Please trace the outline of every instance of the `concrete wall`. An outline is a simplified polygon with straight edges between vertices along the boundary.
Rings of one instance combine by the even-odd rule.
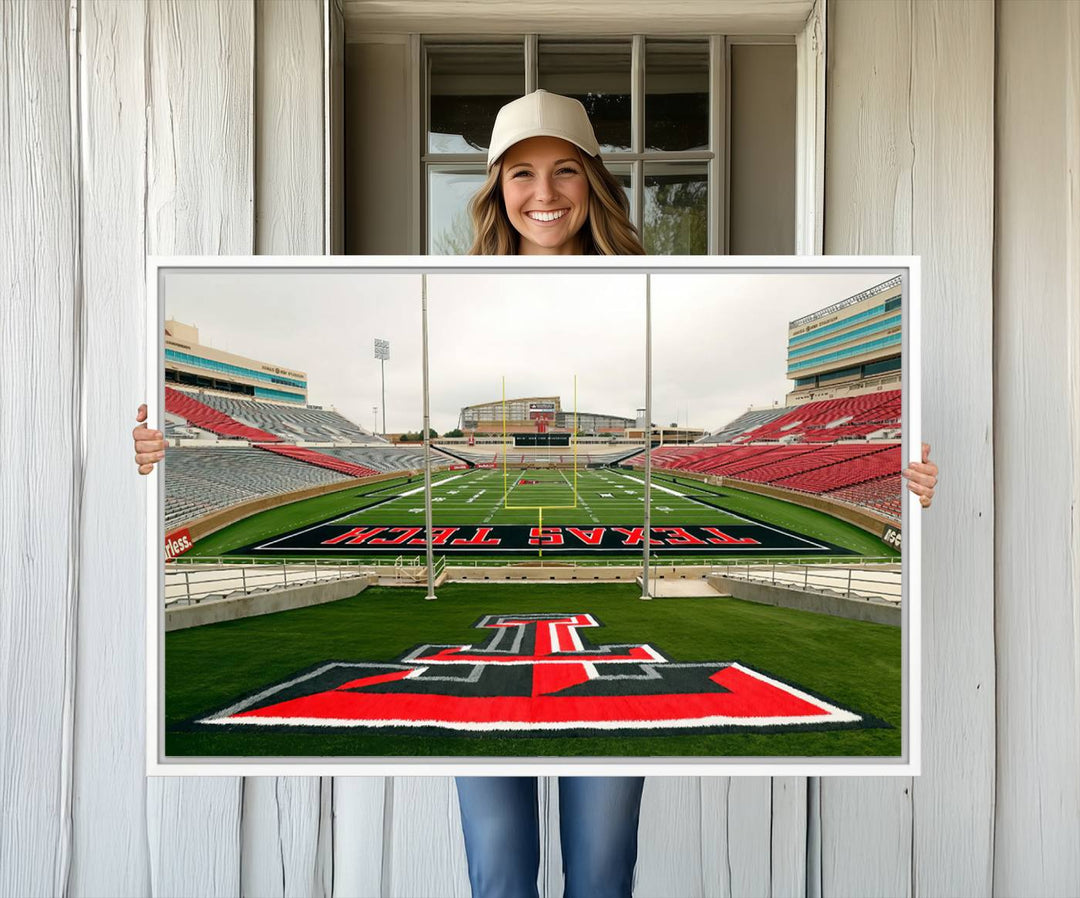
[[[706,578],[710,584],[721,593],[743,600],[863,621],[885,624],[899,627],[901,623],[901,609],[899,605],[884,602],[811,593],[776,585],[717,575]]]
[[[331,581],[278,589],[269,592],[167,608],[165,615],[165,632],[200,626],[207,624],[239,619],[333,602],[359,594],[377,578],[354,578]]]
[[[724,484],[734,488],[757,494],[781,499],[823,512],[853,524],[879,537],[883,536],[888,528],[900,530],[900,524],[873,512],[833,500],[825,496],[819,496],[773,486],[728,478],[724,478]]]

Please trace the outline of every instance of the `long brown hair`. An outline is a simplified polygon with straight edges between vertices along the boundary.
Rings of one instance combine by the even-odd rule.
[[[587,223],[579,233],[583,240],[583,255],[641,255],[646,254],[636,230],[629,217],[629,202],[621,185],[599,158],[579,153],[584,173],[590,188]],[[487,179],[470,201],[468,208],[473,225],[474,239],[469,251],[470,255],[517,255],[520,237],[507,216],[501,190],[502,159],[489,170]]]

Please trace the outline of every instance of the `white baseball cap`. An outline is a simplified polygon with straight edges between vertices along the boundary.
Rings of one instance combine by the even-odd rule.
[[[498,113],[493,127],[487,161],[489,169],[507,149],[524,139],[537,136],[548,136],[560,138],[570,142],[591,156],[597,156],[600,148],[585,109],[578,100],[543,90],[537,90],[503,106]]]

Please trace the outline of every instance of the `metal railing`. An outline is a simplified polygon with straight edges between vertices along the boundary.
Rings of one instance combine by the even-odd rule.
[[[896,559],[891,559],[893,566],[876,568],[853,565],[834,566],[802,564],[734,564],[712,571],[715,575],[797,589],[808,592],[862,599],[874,599],[899,604],[902,598],[902,576]]]
[[[278,558],[231,555],[225,556],[204,556],[186,555],[167,560],[166,571],[173,565],[191,565],[200,566],[208,564],[221,565],[258,565],[279,566],[284,563],[295,564],[302,564],[317,567],[372,567],[393,565],[396,561],[386,558],[363,559],[359,558],[323,559],[316,558],[285,562]]]
[[[176,558],[170,561],[165,568],[165,605],[190,604],[302,585],[371,576],[411,583],[426,583],[427,573],[424,557],[400,555],[394,558],[288,561],[233,556]],[[853,564],[850,556],[830,556],[803,562],[748,563],[744,560],[654,556],[649,564],[653,578],[663,577],[666,569],[693,566],[702,570],[701,576],[720,575],[821,593],[899,602],[901,598],[901,576],[897,557],[860,558]],[[448,566],[456,568],[533,568],[561,570],[618,568],[641,571],[641,562],[635,559],[598,559],[454,558],[440,554],[433,563],[436,580]]]
[[[215,560],[202,559],[200,564],[193,559],[181,565],[165,567],[165,606],[198,604],[202,602],[237,597],[297,586],[359,578],[375,574],[377,566],[369,564],[318,562],[305,563],[280,561],[272,562],[263,561],[256,564],[220,563]]]
[[[503,567],[576,568],[609,567],[642,568],[639,557],[588,559],[567,559],[563,560],[540,558],[527,559],[519,556],[514,558],[451,558],[449,564],[453,567]],[[674,557],[650,555],[650,568],[658,567],[662,570],[666,568],[687,566],[717,568],[747,567],[745,559],[719,559],[701,556],[686,556]],[[849,564],[853,562],[852,556],[822,556],[812,561],[794,562],[808,566]],[[887,556],[877,557],[861,557],[854,559],[858,565],[899,564],[899,558]]]
[[[394,561],[394,572],[393,576],[395,580],[411,583],[427,583],[428,572],[426,558],[418,555],[408,558],[399,555]],[[433,576],[436,580],[442,573],[446,566],[446,556],[437,556],[433,563]],[[380,573],[380,577],[387,576]]]

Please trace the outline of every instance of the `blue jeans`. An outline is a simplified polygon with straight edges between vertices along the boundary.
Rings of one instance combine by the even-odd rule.
[[[564,879],[564,898],[630,898],[637,852],[637,833],[643,777],[559,777],[559,810]],[[460,777],[456,779],[473,898],[538,898],[539,832],[537,781],[535,777]]]

